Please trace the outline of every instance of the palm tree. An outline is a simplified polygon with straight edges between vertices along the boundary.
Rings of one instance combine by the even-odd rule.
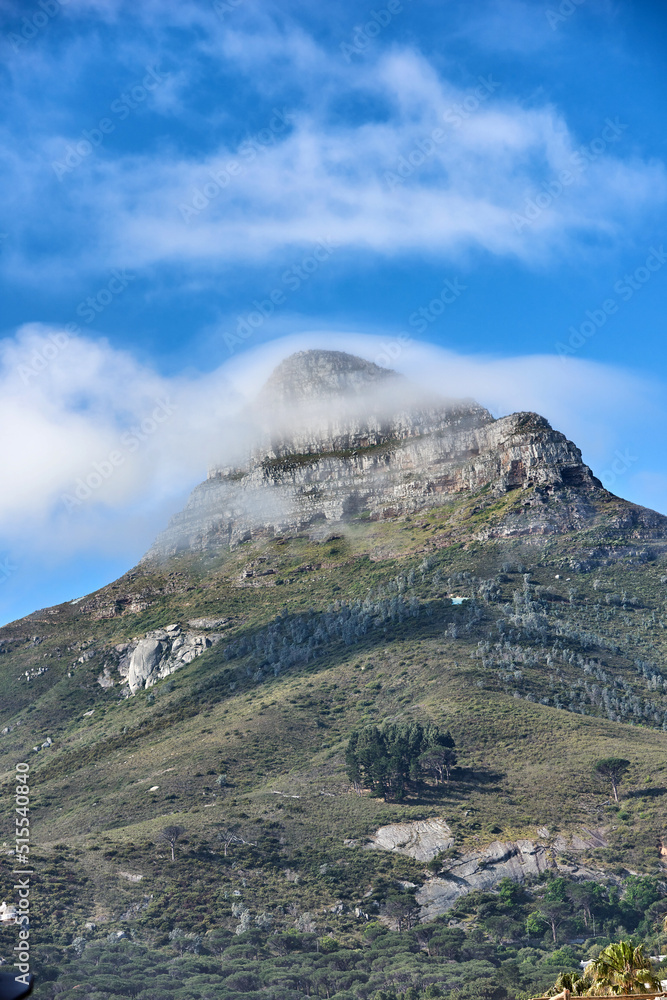
[[[557,994],[567,989],[574,996],[584,996],[588,993],[592,986],[592,981],[587,971],[582,974],[575,971],[560,973],[552,989],[553,993]]]
[[[646,954],[642,945],[635,947],[628,941],[620,941],[609,945],[602,951],[591,967],[595,989],[602,988],[610,990],[612,994],[639,993],[660,990],[660,981],[653,971],[650,959]]]

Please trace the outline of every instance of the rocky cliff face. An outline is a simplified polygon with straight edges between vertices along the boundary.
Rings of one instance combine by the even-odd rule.
[[[125,643],[117,644],[111,652],[115,654],[105,665],[103,672],[98,676],[98,682],[105,690],[119,682],[123,693],[134,695],[138,690],[150,687],[192,661],[222,638],[221,633],[184,630],[177,624],[171,624],[164,627],[150,631],[142,638]],[[208,629],[215,622],[205,619],[200,619],[192,623],[195,627]],[[219,620],[216,625],[225,624],[225,620]]]
[[[599,870],[579,863],[576,854],[608,846],[604,830],[584,829],[568,838],[561,835],[551,836],[546,826],[537,829],[537,838],[503,842],[497,841],[476,850],[462,851],[454,858],[444,861],[438,876],[428,878],[415,895],[420,907],[420,920],[430,921],[450,910],[459,898],[471,892],[493,890],[505,877],[520,883],[551,870],[575,879],[598,879],[601,874]],[[407,855],[427,863],[455,844],[450,828],[440,816],[424,820],[381,826],[365,845],[368,849],[385,850]],[[359,841],[346,841],[349,846],[357,845]]]
[[[474,401],[426,398],[420,390],[395,373],[341,352],[309,351],[297,353],[278,366],[258,397],[255,411],[261,439],[241,468],[215,467],[157,541],[147,557],[165,557],[183,550],[202,551],[233,545],[261,534],[276,535],[305,529],[314,534],[326,534],[350,519],[393,517],[445,502],[449,498],[488,486],[495,498],[515,489],[533,490],[534,509],[521,530],[547,532],[572,527],[572,519],[586,517],[586,496],[603,488],[583,463],[579,449],[536,413],[518,413],[496,420]],[[548,504],[555,495],[572,500],[569,514]]]

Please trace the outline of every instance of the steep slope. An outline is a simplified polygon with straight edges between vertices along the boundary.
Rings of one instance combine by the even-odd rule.
[[[518,413],[495,421],[485,409],[472,401],[429,399],[399,375],[340,352],[312,351],[295,354],[278,367],[260,394],[254,411],[261,442],[240,467],[214,467],[148,554],[148,560],[169,557],[181,551],[205,552],[249,540],[307,529],[315,537],[324,537],[354,517],[389,518],[417,512],[487,487],[496,499],[517,488],[531,493],[521,519],[513,518],[504,529],[506,533],[548,533],[578,527],[595,517],[595,502],[609,496],[582,461],[580,450],[535,413]],[[653,513],[628,505],[626,514],[640,529],[664,531],[664,522]]]
[[[53,967],[62,1000],[81,995],[81,960],[112,962],[108,935],[123,933],[158,950],[173,986],[173,942],[182,941],[181,967],[196,977],[179,933],[200,935],[205,956],[216,955],[212,934],[228,935],[225,963],[279,949],[300,964],[332,936],[351,970],[375,916],[395,925],[402,907],[425,920],[451,912],[466,930],[469,963],[498,979],[507,948],[556,948],[525,925],[545,890],[547,875],[629,891],[633,874],[664,878],[667,717],[666,518],[611,496],[582,463],[579,450],[534,413],[494,419],[474,403],[416,399],[396,375],[336,352],[308,352],[285,361],[269,382],[253,420],[268,437],[235,472],[216,469],[137,569],[79,602],[39,611],[0,630],[3,721],[0,742],[7,821],[11,821],[14,764],[28,759],[32,776],[32,831],[40,904],[34,923],[43,967]],[[345,775],[344,750],[351,730],[394,720],[428,721],[452,730],[460,762],[449,785],[427,783],[396,803],[356,793]],[[488,909],[503,876],[527,880],[528,894],[496,949]],[[416,956],[404,984],[462,983],[434,947],[429,974],[417,967],[426,955],[405,924],[395,950]],[[619,808],[592,772],[596,759],[618,755],[632,761]],[[323,991],[350,1000],[397,984],[385,962],[382,978],[359,963],[359,978]],[[273,996],[268,985],[204,987],[193,979],[179,996]],[[173,867],[158,835],[167,824],[185,827]],[[505,970],[505,997],[543,979]],[[319,988],[304,964],[290,996],[314,995]],[[608,931],[635,918],[607,899]],[[574,909],[562,925],[569,938],[580,936]],[[12,952],[12,928],[1,928],[0,953]],[[2,869],[11,879],[10,826]]]

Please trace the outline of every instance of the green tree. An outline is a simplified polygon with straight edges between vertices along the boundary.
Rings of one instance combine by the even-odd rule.
[[[383,915],[395,922],[397,931],[411,928],[417,920],[419,912],[419,908],[412,894],[407,892],[391,892],[387,896],[382,908]]]
[[[588,972],[582,974],[575,971],[567,971],[561,973],[557,978],[555,983],[549,992],[553,995],[558,994],[567,989],[573,996],[583,996],[592,988],[592,980]]]
[[[357,787],[369,788],[378,794],[383,794],[386,800],[390,798],[402,799],[409,788],[416,786],[427,772],[442,780],[449,776],[456,761],[456,755],[451,734],[441,732],[438,727],[430,724],[425,727],[418,723],[394,723],[382,727],[370,726],[352,733],[349,739],[345,756],[348,779]]]
[[[370,726],[358,731],[354,731],[349,738],[345,756],[348,777],[355,786],[369,788],[375,791],[383,790],[386,759],[386,750],[381,731],[378,727]]]
[[[594,767],[595,772],[605,780],[611,783],[615,801],[619,802],[618,792],[618,788],[625,774],[631,765],[631,762],[623,758],[613,757],[598,760]]]
[[[171,849],[171,853],[172,863],[175,859],[175,846],[180,837],[186,832],[184,827],[177,825],[170,825],[163,828],[160,832],[159,839],[168,843]]]
[[[541,902],[537,911],[551,929],[553,942],[556,943],[557,939],[557,930],[560,924],[566,919],[569,914],[569,908],[562,902],[545,898]]]
[[[593,936],[596,932],[595,913],[595,907],[603,907],[607,901],[604,888],[595,882],[587,881],[578,883],[569,883],[567,887],[567,896],[573,904],[576,910],[582,913],[585,926],[587,930],[592,924]]]
[[[643,914],[649,906],[661,898],[661,893],[658,887],[658,880],[651,876],[638,876],[630,875],[624,881],[625,889],[622,902]]]
[[[503,877],[498,884],[498,895],[502,905],[508,909],[512,909],[520,905],[526,901],[526,894],[522,886],[508,877]]]
[[[420,755],[419,762],[424,771],[431,774],[437,782],[449,781],[452,768],[457,764],[457,757],[454,740],[449,731],[441,732],[437,726],[429,725],[425,730],[423,736],[423,748]]]
[[[610,989],[616,994],[647,992],[660,989],[660,982],[653,970],[650,959],[646,954],[642,945],[635,947],[628,941],[620,941],[608,945],[594,962],[590,969],[593,979],[594,988]]]

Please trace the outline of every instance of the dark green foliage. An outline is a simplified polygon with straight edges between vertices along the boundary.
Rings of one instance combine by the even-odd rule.
[[[97,595],[87,611],[84,602],[4,628],[1,660],[3,713],[2,770],[9,777],[17,760],[30,759],[35,860],[33,924],[39,1000],[59,999],[290,1000],[425,1000],[436,995],[480,999],[537,995],[594,950],[629,934],[646,939],[650,954],[667,952],[662,926],[667,909],[658,852],[667,798],[667,689],[663,543],[623,539],[620,529],[602,543],[596,512],[583,530],[533,541],[475,541],[467,527],[487,534],[497,516],[531,499],[527,489],[500,499],[481,496],[421,515],[352,525],[345,538],[319,542],[303,537],[248,543],[208,564],[142,571]],[[458,856],[497,840],[535,839],[537,827],[548,826],[553,860],[595,872],[599,882],[547,878],[520,886],[505,879],[495,890],[466,896],[442,920],[415,924],[415,890],[429,878],[425,864],[401,855],[363,849],[366,838],[381,825],[424,819],[441,815],[453,830]],[[113,645],[170,623],[208,615],[230,618],[221,640],[196,661],[137,698],[121,696]],[[366,760],[377,794],[357,796],[345,780],[345,746],[368,728]],[[593,764],[612,755],[633,760],[620,810],[604,796]],[[426,745],[405,733],[386,746],[378,734],[415,725],[453,731]],[[266,585],[242,583],[243,564],[261,554],[276,568]],[[602,828],[610,846],[574,852],[566,846],[583,828]],[[188,828],[171,865],[169,847],[158,840],[160,828],[180,822]],[[117,596],[148,605],[143,612],[97,614]],[[432,873],[446,879],[458,858],[446,851],[433,862]],[[0,955],[11,957],[16,929],[0,926]],[[13,830],[11,786],[6,777],[4,799],[6,840]],[[103,691],[97,680],[108,656],[116,685]],[[451,593],[469,598],[463,606],[451,606]],[[226,858],[223,828],[233,835]],[[49,735],[54,745],[33,753]],[[21,679],[44,664],[49,671]]]
[[[615,801],[618,801],[618,787],[623,777],[631,765],[630,761],[623,758],[615,757],[609,757],[598,761],[595,765],[595,771],[604,779],[610,782],[613,790]]]
[[[239,902],[233,905],[216,903],[217,888],[210,876],[199,881],[193,875],[205,865],[204,857],[189,861],[186,854],[175,879],[163,896],[152,901],[132,930],[121,922],[122,940],[107,926],[78,938],[75,948],[67,937],[58,946],[46,946],[39,928],[35,968],[39,982],[36,1000],[75,1000],[85,983],[88,998],[178,996],[184,1000],[227,998],[231,1000],[273,1000],[277,997],[364,1000],[382,997],[399,1000],[434,1000],[441,995],[491,998],[541,995],[556,979],[565,985],[590,945],[579,948],[566,942],[578,933],[581,899],[574,890],[588,883],[576,883],[560,877],[521,886],[504,879],[495,892],[473,893],[461,899],[455,910],[430,924],[415,924],[415,896],[389,877],[374,879],[380,915],[393,924],[393,931],[377,921],[357,922],[349,911],[336,917],[317,916],[322,926],[314,930],[299,930],[304,915],[280,913],[282,906],[272,910],[273,925],[267,929],[259,927],[257,907]],[[588,884],[588,904],[599,923],[611,928],[642,915],[638,908],[661,891],[660,881],[627,878],[621,893]],[[537,949],[524,928],[546,907],[561,907],[555,944],[547,920],[542,922]],[[657,908],[647,933],[657,935],[663,920]],[[5,949],[14,936],[10,929],[3,929],[0,942]],[[447,925],[467,914],[466,928]],[[155,936],[162,916],[165,933]],[[248,859],[244,859],[242,870],[249,874]],[[650,906],[667,901],[663,896]],[[597,938],[602,946],[610,939]]]
[[[423,726],[419,723],[395,723],[381,727],[371,726],[353,732],[349,739],[345,755],[347,774],[353,784],[362,788],[368,788],[377,794],[382,794],[386,800],[393,798],[400,800],[428,774],[442,781],[445,774],[449,777],[452,766],[457,762],[453,739],[448,731],[443,733],[437,726],[431,724]]]

